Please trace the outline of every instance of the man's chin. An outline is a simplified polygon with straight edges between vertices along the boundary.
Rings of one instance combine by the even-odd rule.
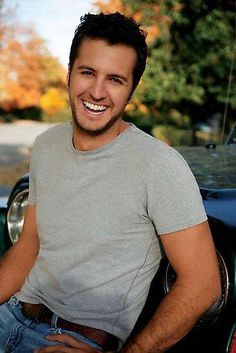
[[[78,130],[90,136],[97,136],[101,135],[105,133],[112,128],[112,127],[116,122],[119,118],[120,117],[113,117],[111,120],[102,126],[91,128],[83,125],[75,118],[73,118],[74,123]]]

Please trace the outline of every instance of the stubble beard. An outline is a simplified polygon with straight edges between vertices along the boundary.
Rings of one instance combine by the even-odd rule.
[[[116,122],[118,119],[122,117],[122,112],[121,112],[118,114],[113,116],[108,122],[104,124],[105,125],[97,128],[96,130],[88,129],[81,124],[80,121],[79,117],[76,112],[75,105],[73,104],[71,104],[71,109],[73,121],[76,128],[83,133],[84,133],[90,136],[98,136],[103,134],[109,130]]]

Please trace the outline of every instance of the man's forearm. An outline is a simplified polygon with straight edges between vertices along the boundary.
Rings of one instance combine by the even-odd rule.
[[[22,254],[22,248],[17,248],[17,243],[16,245],[8,250],[8,251],[0,261],[0,304],[1,304],[8,300],[10,296],[16,293],[20,288],[33,265],[36,258],[36,254],[32,255],[28,254],[26,248]]]
[[[176,281],[169,294],[165,297],[148,325],[128,344],[121,350],[121,353],[159,353],[164,352],[186,335],[196,323],[201,315],[216,301],[219,295],[219,288],[216,286],[215,290],[211,288],[209,296],[207,297],[205,292],[200,293],[195,290],[195,286],[193,284],[193,288],[184,286]],[[203,298],[200,301],[199,298]]]
[[[19,239],[15,245],[11,247],[0,261],[0,303],[7,301],[11,295],[15,294],[20,288],[24,282],[26,277],[30,271],[37,257],[39,250],[39,240],[37,232],[36,221],[36,210],[35,206],[28,206],[26,210],[24,224],[22,232]]]

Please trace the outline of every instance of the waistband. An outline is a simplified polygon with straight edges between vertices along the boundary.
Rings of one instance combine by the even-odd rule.
[[[105,331],[98,329],[82,325],[68,321],[58,316],[57,323],[57,327],[60,328],[76,332],[92,340],[96,343],[101,346],[104,351],[108,350],[115,351],[118,347],[118,339],[113,335]],[[19,301],[21,305],[23,314],[28,318],[34,321],[46,323],[50,325],[54,314],[49,308],[42,304],[32,304]]]

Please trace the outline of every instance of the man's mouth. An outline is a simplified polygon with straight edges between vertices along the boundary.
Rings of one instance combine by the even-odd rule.
[[[94,104],[87,101],[83,101],[83,105],[85,106],[87,110],[93,113],[98,114],[104,112],[107,108],[107,106],[103,105]]]

